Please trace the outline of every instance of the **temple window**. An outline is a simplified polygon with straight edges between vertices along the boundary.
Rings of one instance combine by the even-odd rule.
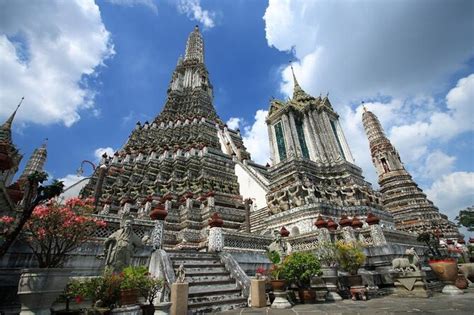
[[[296,121],[296,127],[298,138],[302,153],[303,157],[309,159],[309,153],[305,139],[304,134],[302,123],[301,121]]]
[[[382,165],[384,169],[384,172],[389,172],[390,170],[387,162],[385,158],[382,158],[381,161]]]
[[[279,156],[280,156],[280,160],[282,160],[286,159],[286,148],[284,140],[283,130],[281,122],[278,122],[274,127]]]

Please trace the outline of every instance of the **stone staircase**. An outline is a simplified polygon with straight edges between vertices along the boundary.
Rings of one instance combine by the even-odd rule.
[[[250,229],[251,233],[260,233],[266,226],[265,218],[269,216],[267,207],[263,207],[265,208],[259,209],[250,213]]]
[[[247,306],[247,298],[243,296],[242,289],[232,277],[230,273],[221,262],[218,254],[201,252],[186,250],[171,250],[167,252],[175,270],[183,263],[186,275],[186,280],[189,284],[188,307],[188,313],[194,314],[214,312],[234,309]]]

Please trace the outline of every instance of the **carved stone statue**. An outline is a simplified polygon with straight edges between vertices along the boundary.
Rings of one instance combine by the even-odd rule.
[[[288,255],[291,253],[292,249],[290,244],[282,237],[278,231],[274,231],[273,233],[274,239],[272,243],[267,247],[268,252],[275,251],[279,254],[281,261]]]
[[[419,257],[413,247],[411,248],[406,250],[405,254],[409,257],[407,258],[396,258],[392,260],[392,268],[397,271],[402,272],[404,275],[406,272],[413,271],[419,271],[418,263],[419,261]]]
[[[177,268],[176,273],[176,282],[179,283],[184,283],[185,277],[185,269],[183,264],[182,264]]]
[[[125,267],[131,264],[131,259],[134,252],[135,248],[143,246],[142,242],[138,236],[134,232],[132,228],[132,223],[130,219],[125,219],[121,224],[121,228],[112,234],[105,240],[104,245],[105,267],[115,272],[120,272]]]

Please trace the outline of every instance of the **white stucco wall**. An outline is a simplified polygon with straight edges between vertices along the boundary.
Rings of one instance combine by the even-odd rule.
[[[241,165],[237,164],[235,166],[235,173],[238,178],[239,187],[240,189],[240,193],[243,197],[245,199],[249,198],[253,200],[253,206],[252,210],[255,210],[263,208],[266,206],[266,200],[265,196],[266,194],[265,190],[261,187]]]

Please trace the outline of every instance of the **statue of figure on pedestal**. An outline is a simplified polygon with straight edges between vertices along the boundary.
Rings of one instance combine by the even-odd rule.
[[[135,234],[132,228],[132,223],[131,219],[124,219],[121,224],[121,228],[113,233],[105,240],[104,245],[105,267],[114,272],[119,272],[123,270],[123,268],[130,265],[132,256],[135,250],[135,248],[143,246],[141,239]]]

